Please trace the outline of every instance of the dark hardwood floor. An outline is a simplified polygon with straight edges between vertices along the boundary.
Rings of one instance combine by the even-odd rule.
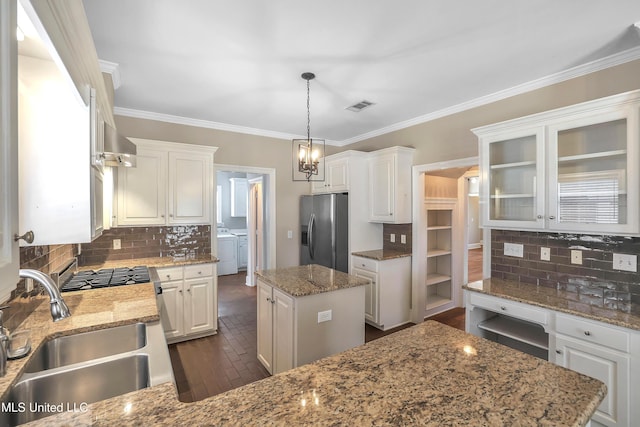
[[[218,334],[211,336],[170,345],[169,349],[180,400],[184,402],[191,402],[200,400],[267,377],[268,373],[257,359],[256,288],[245,286],[245,274],[218,276]],[[464,330],[464,309],[454,309],[430,318],[457,328]],[[365,325],[365,343],[413,325],[408,324],[386,331],[381,331],[369,325]]]

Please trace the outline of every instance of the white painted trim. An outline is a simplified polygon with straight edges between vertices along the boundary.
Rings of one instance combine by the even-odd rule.
[[[268,269],[276,269],[276,218],[277,214],[276,199],[276,168],[266,168],[249,166],[221,164],[216,163],[214,165],[214,176],[216,176],[218,171],[226,171],[261,174],[269,176],[267,191],[267,201],[268,207],[267,217],[264,221],[267,223],[268,243],[268,250],[266,256]]]
[[[121,85],[121,76],[118,63],[111,62],[103,60],[98,60],[101,72],[106,73],[111,75],[112,82],[114,90],[118,89]]]

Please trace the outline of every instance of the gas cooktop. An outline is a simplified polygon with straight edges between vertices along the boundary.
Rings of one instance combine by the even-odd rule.
[[[151,282],[148,268],[145,266],[137,266],[132,268],[116,268],[96,270],[80,271],[75,274],[65,283],[60,287],[60,291],[64,292],[82,290],[93,289],[114,286],[128,285]]]

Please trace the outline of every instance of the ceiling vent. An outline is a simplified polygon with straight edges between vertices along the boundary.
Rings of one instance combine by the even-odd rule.
[[[366,100],[363,100],[353,105],[346,108],[346,110],[352,111],[355,112],[359,112],[366,108],[371,107],[369,106],[375,105],[374,103]]]

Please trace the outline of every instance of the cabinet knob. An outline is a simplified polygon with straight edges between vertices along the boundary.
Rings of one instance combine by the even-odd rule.
[[[179,290],[179,293],[181,294],[184,292],[181,290]]]
[[[543,215],[537,215],[537,219],[543,219]]]
[[[584,331],[584,335],[586,336],[590,336],[591,334],[591,332],[587,330],[588,331]]]
[[[191,292],[191,288],[188,288],[187,290],[190,294]]]
[[[550,221],[551,220],[554,220],[555,218],[555,216],[549,216]]]
[[[269,296],[268,298],[267,296],[266,301],[271,302],[271,298]]]
[[[558,354],[562,354],[562,351],[560,350],[556,350],[554,351]]]
[[[163,214],[160,215],[162,219],[163,218],[166,216]]]
[[[170,279],[171,278],[169,274],[166,275],[167,279]]]
[[[200,271],[198,271],[198,274],[200,275],[203,273]]]
[[[499,308],[503,311],[506,311],[508,309],[504,306],[502,306]]]
[[[26,243],[31,244],[34,240],[34,234],[32,230],[28,231],[22,235],[14,234],[14,241],[17,241],[21,239],[25,241]]]
[[[169,217],[172,218],[173,218],[173,214],[170,214]]]

